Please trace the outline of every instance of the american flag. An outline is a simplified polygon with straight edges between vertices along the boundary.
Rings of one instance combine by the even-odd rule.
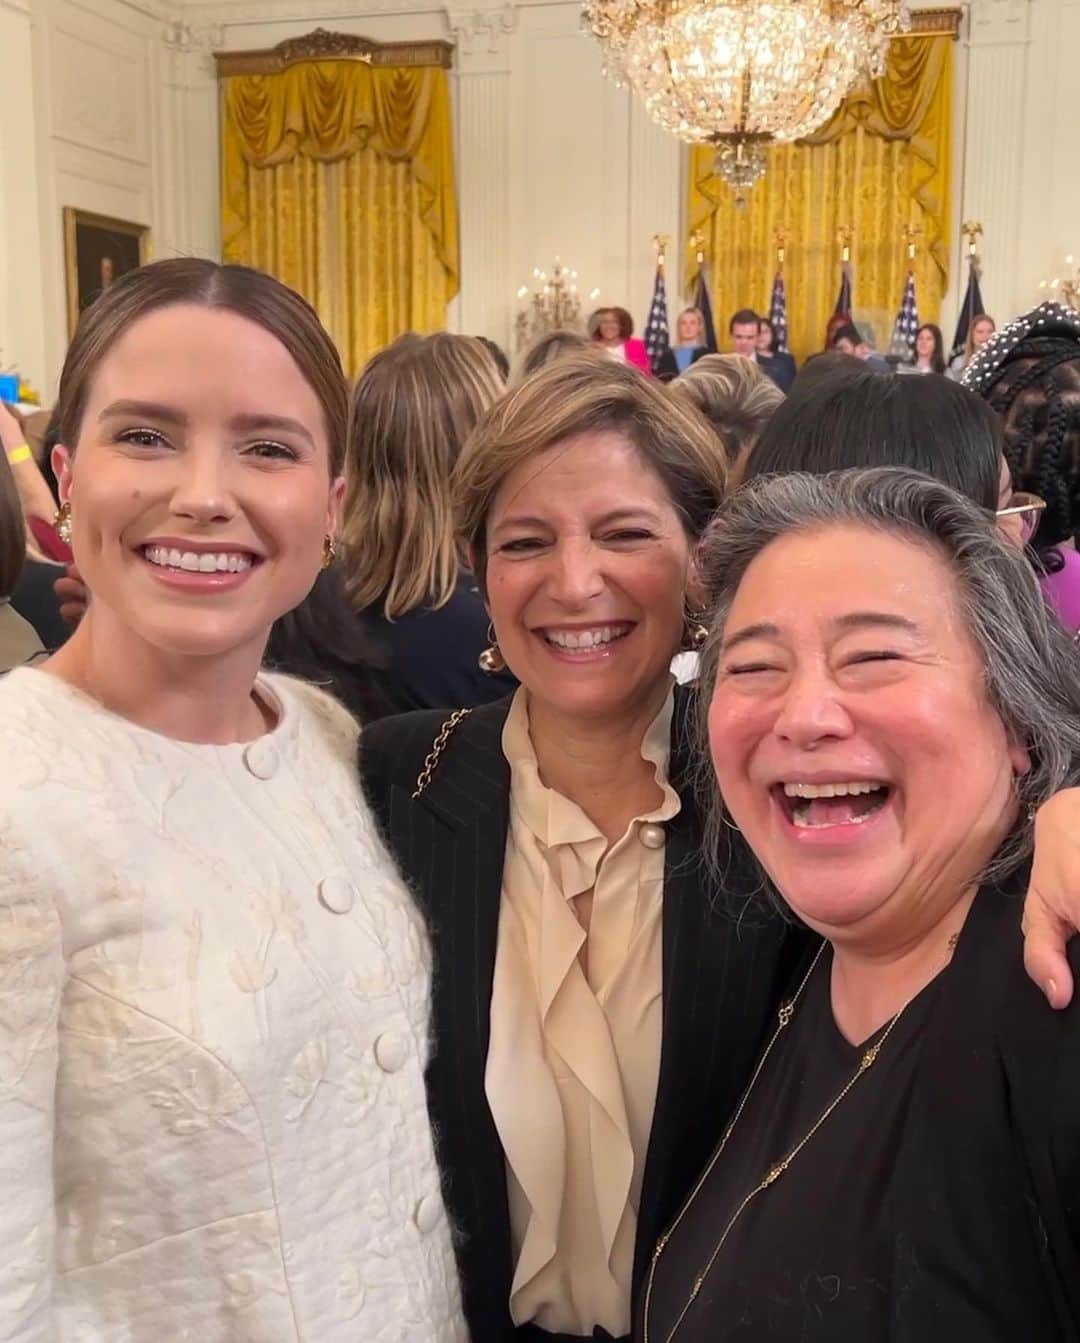
[[[786,291],[782,270],[778,269],[775,275],[770,302],[769,316],[775,335],[775,352],[787,352],[788,330]]]
[[[652,301],[644,336],[644,343],[655,375],[660,359],[669,348],[669,330],[665,280],[662,263],[657,263]]]
[[[894,326],[891,342],[891,348],[894,353],[903,355],[909,359],[914,356],[916,334],[919,327],[915,275],[913,270],[909,270],[901,304]]]

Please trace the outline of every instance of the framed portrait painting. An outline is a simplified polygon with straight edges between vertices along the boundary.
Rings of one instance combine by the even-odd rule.
[[[143,225],[97,215],[67,206],[64,213],[68,322],[68,337],[73,335],[81,313],[117,278],[149,260],[149,228]]]

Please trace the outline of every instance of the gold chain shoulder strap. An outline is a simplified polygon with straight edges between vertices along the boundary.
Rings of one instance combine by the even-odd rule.
[[[457,726],[472,713],[472,708],[463,708],[455,711],[442,725],[434,741],[416,781],[416,788],[411,796],[414,801],[421,796],[429,785],[442,754]]]

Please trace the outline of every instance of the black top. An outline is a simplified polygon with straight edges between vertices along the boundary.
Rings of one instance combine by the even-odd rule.
[[[777,352],[771,355],[757,354],[757,361],[763,372],[786,393],[790,390],[797,374],[797,367],[794,357],[788,352]]]
[[[361,775],[380,827],[428,919],[433,948],[433,1049],[426,1080],[447,1209],[453,1223],[466,1317],[475,1343],[503,1343],[516,1337],[508,1306],[513,1270],[505,1159],[484,1088],[504,854],[509,814],[510,770],[500,744],[510,700],[477,709],[454,730],[419,798],[416,781],[445,716],[440,712],[404,715],[366,727],[360,738]],[[663,901],[663,1028],[658,1089],[638,1211],[634,1283],[639,1286],[659,1232],[673,1218],[719,1137],[762,1045],[781,991],[805,952],[806,938],[747,895],[757,886],[741,863],[734,863],[724,891],[717,890],[700,864],[701,832],[691,777],[691,691],[676,688],[669,775],[683,806],[666,828]]]
[[[1039,1216],[1039,1192],[1028,1171],[1028,1145],[1039,1140],[1025,1131],[1012,1100],[1022,1081],[996,1046],[996,1022],[1016,996],[1028,1001],[1035,990],[1026,980],[1018,954],[991,990],[995,1006],[966,1035],[958,1066],[943,1069],[942,1030],[949,1031],[956,995],[971,996],[970,971],[981,959],[1019,949],[1018,904],[986,889],[974,906],[953,963],[911,1002],[882,1043],[879,1054],[780,1177],[745,1205],[708,1272],[709,1258],[743,1200],[777,1161],[789,1154],[858,1069],[860,1057],[886,1028],[856,1049],[835,1026],[829,998],[830,953],[826,950],[809,981],[789,1027],[781,1034],[719,1158],[658,1259],[648,1303],[648,1343],[666,1343],[699,1274],[704,1286],[675,1331],[672,1343],[871,1343],[900,1340],[904,1343],[1010,1343],[1074,1338],[1078,1317],[1061,1302],[1060,1274],[1077,1271],[1071,1238],[1059,1247],[1065,1262],[1047,1263],[1047,1231]],[[1080,1189],[1073,1161],[1080,1134],[1080,1084],[1069,1080],[1068,1107],[1053,1126],[1067,1145],[1054,1182],[1067,1199]],[[1080,1017],[1073,1013],[1065,1034],[1075,1038]],[[1042,1042],[1034,1037],[1020,1047],[1037,1053]],[[1047,1028],[1054,1025],[1050,1008],[1043,1006]]]
[[[381,605],[370,607],[358,614],[380,664],[371,672],[387,705],[386,713],[399,714],[421,709],[436,709],[448,712],[460,707],[470,707],[502,699],[516,687],[517,682],[509,671],[490,675],[479,669],[478,656],[488,644],[488,617],[472,576],[462,573],[448,602],[439,608],[419,607],[390,622],[382,613]]]
[[[66,572],[62,566],[27,558],[11,598],[11,606],[33,626],[46,650],[53,651],[63,644],[71,632],[60,616],[59,603],[52,584]]]
[[[657,362],[655,374],[659,380],[667,382],[676,378],[681,373],[673,350],[669,348],[664,351]],[[708,347],[694,347],[690,356],[689,367],[710,352]]]

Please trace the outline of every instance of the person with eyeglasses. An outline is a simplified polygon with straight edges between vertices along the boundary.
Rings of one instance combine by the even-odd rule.
[[[1001,526],[1017,528],[1017,540],[1032,547],[1043,569],[1042,588],[1065,626],[1076,635],[1080,630],[1080,557],[1075,546],[1080,524],[1080,313],[1049,301],[1008,325],[983,346],[963,376],[963,384],[980,395],[1002,419],[1005,455],[1017,490],[998,514]]]

